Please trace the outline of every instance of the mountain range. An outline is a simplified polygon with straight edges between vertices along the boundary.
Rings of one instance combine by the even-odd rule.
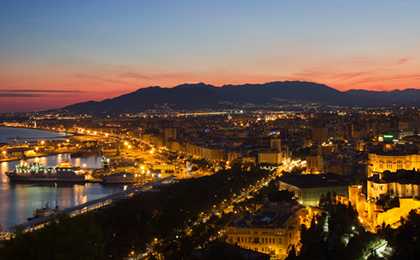
[[[162,109],[187,110],[221,108],[236,108],[246,105],[260,106],[286,104],[291,102],[296,103],[317,103],[326,105],[371,107],[401,105],[420,106],[420,89],[411,89],[387,91],[354,90],[340,91],[323,84],[301,81],[277,81],[259,84],[226,85],[219,87],[203,83],[183,84],[171,88],[153,87],[142,88],[130,93],[101,101],[91,101],[74,104],[63,108],[63,110],[79,113],[115,113],[138,112],[153,109]]]

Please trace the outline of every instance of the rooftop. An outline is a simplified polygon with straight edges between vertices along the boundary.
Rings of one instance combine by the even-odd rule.
[[[372,176],[367,180],[369,180],[376,183],[390,183],[413,184],[420,184],[420,171],[412,170],[399,170],[396,172],[392,172],[386,171],[380,174],[376,174]]]
[[[390,156],[407,155],[416,154],[419,152],[418,148],[414,145],[408,144],[404,144],[406,145],[391,145],[389,149],[385,149],[385,147],[383,146],[378,146],[370,148],[369,152],[374,154],[381,155]]]
[[[220,242],[213,242],[204,249],[194,251],[191,257],[192,259],[196,260],[219,259],[237,259],[242,260],[240,259],[247,260],[261,260],[270,259],[270,256],[256,251],[245,249],[235,245],[231,245],[226,243]]]
[[[314,188],[321,187],[342,186],[346,186],[351,182],[348,178],[343,176],[332,174],[286,174],[281,177],[279,181],[301,188]]]
[[[282,228],[290,217],[299,209],[302,207],[293,202],[283,202],[278,204],[274,207],[264,207],[256,213],[252,215],[248,214],[238,220],[234,222],[234,226],[244,228],[248,227],[253,228]]]

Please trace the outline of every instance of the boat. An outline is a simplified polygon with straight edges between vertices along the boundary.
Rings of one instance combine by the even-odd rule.
[[[49,207],[48,202],[45,206],[45,207],[37,209],[33,212],[33,217],[28,218],[28,221],[33,220],[38,218],[47,217],[54,215],[59,211],[58,206],[57,206],[54,208]]]
[[[79,151],[71,153],[71,157],[76,158],[80,157],[84,157],[93,156],[98,154],[98,152],[93,150],[81,150],[83,151]]]
[[[108,158],[104,156],[101,157],[101,162],[103,166],[103,168],[107,169],[110,168],[111,162],[110,158]]]
[[[71,165],[69,162],[63,162],[58,165],[54,167],[50,167],[44,166],[36,162],[34,163],[28,163],[23,160],[20,164],[16,165],[15,170],[6,173],[6,174],[11,182],[57,182],[78,183],[82,183],[86,181],[86,177],[84,172],[80,171],[73,167]]]
[[[127,173],[117,173],[113,174],[107,175],[102,178],[104,184],[129,184],[136,183],[138,180],[137,174]]]

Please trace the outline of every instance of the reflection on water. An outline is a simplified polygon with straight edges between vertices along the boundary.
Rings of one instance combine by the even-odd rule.
[[[8,171],[12,169],[9,168],[10,163],[6,162],[0,162],[0,181],[1,183],[5,183],[8,182],[8,178],[7,177],[4,173],[8,172]]]
[[[104,186],[100,184],[96,184],[90,183],[81,185],[79,184],[38,184],[14,184],[9,182],[5,172],[12,170],[18,162],[4,162],[0,164],[0,224],[5,228],[24,222],[27,218],[32,216],[35,209],[43,207],[47,204],[51,207],[55,207],[57,205],[61,208],[65,208],[70,207],[114,193],[123,190],[123,186]],[[63,161],[70,160],[74,166],[82,167],[84,165],[89,168],[101,168],[101,158],[97,156],[92,156],[84,158],[71,158],[67,154],[51,156],[31,159],[27,161],[35,161],[50,166],[54,166]]]
[[[0,143],[19,142],[35,140],[44,139],[60,139],[65,137],[67,135],[64,133],[59,133],[41,130],[31,129],[20,128],[6,127],[0,127]]]
[[[26,160],[29,162],[38,162],[44,165],[51,166],[55,166],[63,162],[70,161],[73,166],[78,167],[96,168],[100,168],[102,167],[101,158],[100,156],[92,156],[80,158],[80,157],[73,158],[68,154],[60,154],[51,156],[43,157],[38,157]],[[13,166],[16,165],[16,161]]]

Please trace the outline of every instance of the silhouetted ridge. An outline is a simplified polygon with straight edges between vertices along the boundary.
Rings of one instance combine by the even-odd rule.
[[[152,109],[197,109],[220,108],[234,108],[246,104],[252,104],[257,106],[283,104],[287,102],[316,103],[328,105],[361,106],[420,105],[420,90],[416,89],[385,91],[351,90],[342,92],[323,84],[301,81],[277,81],[260,84],[226,85],[218,87],[203,83],[188,83],[179,85],[172,88],[162,88],[157,86],[139,89],[131,93],[98,102],[92,101],[80,103],[68,106],[63,109],[73,112],[96,113],[106,113],[139,112]]]

